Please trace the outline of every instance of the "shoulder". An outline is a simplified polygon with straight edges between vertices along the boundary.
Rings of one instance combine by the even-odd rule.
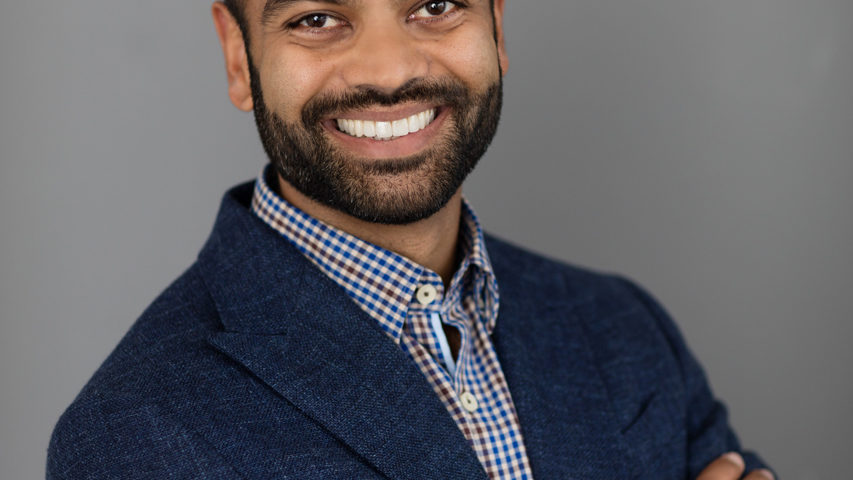
[[[514,326],[513,331],[524,332],[534,327],[543,334],[531,341],[559,344],[575,341],[578,334],[582,334],[591,355],[600,366],[605,377],[613,376],[612,381],[623,385],[638,372],[657,373],[656,379],[684,380],[680,367],[688,353],[681,334],[670,316],[655,298],[636,282],[618,274],[603,272],[570,264],[529,251],[488,235],[487,244],[500,289],[502,312],[509,313],[498,322],[518,322],[522,316],[526,324]],[[537,315],[516,315],[515,312],[537,312]],[[635,384],[639,392],[643,385]]]
[[[48,453],[48,478],[126,478],[128,469],[153,473],[165,468],[169,471],[188,469],[185,474],[192,477],[192,466],[209,461],[210,452],[198,450],[198,440],[183,424],[180,404],[187,400],[186,393],[195,373],[204,371],[208,348],[204,341],[208,332],[216,328],[217,317],[213,305],[197,272],[197,267],[193,266],[164,291],[139,318],[60,418],[53,432]],[[198,461],[180,461],[193,458]]]
[[[592,269],[575,265],[540,254],[487,234],[485,237],[490,259],[503,292],[505,284],[511,290],[521,289],[538,300],[548,303],[560,304],[564,306],[597,303],[602,307],[619,308],[619,307],[640,308],[657,304],[644,290],[631,280],[621,275]]]
[[[611,411],[615,413],[621,431],[626,437],[658,442],[682,438],[687,421],[700,423],[717,412],[701,368],[690,353],[674,322],[656,300],[635,282],[620,275],[600,272],[571,265],[536,254],[500,241],[493,240],[488,246],[498,278],[503,316],[499,316],[498,323],[505,333],[523,338],[523,346],[536,345],[535,350],[548,352],[547,359],[553,369],[569,372],[577,371],[581,359],[595,366],[594,377],[603,383]],[[662,445],[649,442],[654,448]],[[575,352],[574,356],[563,352]]]

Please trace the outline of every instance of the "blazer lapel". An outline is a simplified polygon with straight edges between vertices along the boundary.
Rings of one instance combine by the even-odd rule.
[[[591,299],[585,298],[581,289],[567,289],[562,275],[542,276],[539,269],[536,276],[524,276],[525,264],[512,259],[518,255],[500,254],[506,245],[489,243],[489,249],[501,290],[500,310],[493,339],[519,418],[528,455],[535,478],[591,479],[606,478],[631,478],[629,467],[623,461],[624,454],[613,432],[617,429],[607,389],[591,352],[578,310]],[[578,292],[573,298],[566,298],[566,290]]]
[[[199,259],[205,280],[220,314],[225,330],[210,337],[210,343],[221,352],[243,365],[259,379],[350,447],[376,469],[392,479],[473,479],[486,477],[473,451],[418,368],[377,324],[354,304],[340,287],[325,276],[284,239],[249,212],[245,206],[251,193],[250,187],[242,186],[227,194],[213,232]]]

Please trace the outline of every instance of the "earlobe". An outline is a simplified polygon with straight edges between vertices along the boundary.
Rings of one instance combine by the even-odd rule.
[[[220,41],[224,57],[228,83],[228,92],[230,100],[239,109],[245,111],[251,111],[253,107],[249,69],[244,38],[238,23],[222,2],[215,2],[211,10],[215,27]]]
[[[505,4],[505,0],[494,0],[494,15],[496,40],[497,46],[499,63],[502,75],[505,75],[509,66],[508,56],[506,50],[503,23],[503,17]]]

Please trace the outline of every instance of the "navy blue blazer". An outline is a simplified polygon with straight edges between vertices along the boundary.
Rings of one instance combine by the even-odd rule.
[[[348,296],[286,241],[249,211],[252,184],[243,184],[226,193],[213,231],[196,262],[146,310],[59,420],[49,445],[47,479],[169,478],[174,479],[487,479],[474,453],[414,362]],[[648,295],[626,280],[566,266],[488,237],[487,246],[500,287],[501,304],[493,340],[516,407],[533,472],[536,479],[682,479],[694,477],[705,465],[724,452],[740,449],[722,405],[714,400],[704,376],[669,317]],[[751,469],[762,465],[756,456],[745,455]]]

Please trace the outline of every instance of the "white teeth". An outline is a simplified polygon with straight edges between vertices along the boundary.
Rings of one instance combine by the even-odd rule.
[[[375,122],[375,138],[380,140],[389,139],[393,137],[392,124],[389,122]]]
[[[409,117],[389,122],[347,119],[338,119],[336,123],[339,129],[346,134],[356,137],[365,137],[380,140],[387,140],[400,137],[417,132],[425,128],[435,119],[436,113],[436,109],[430,109]]]
[[[401,120],[397,120],[392,122],[392,127],[394,136],[399,137],[407,135],[409,132],[407,119],[403,119]]]
[[[418,115],[411,115],[407,120],[409,131],[412,133],[416,132],[423,128],[419,119]]]
[[[363,132],[364,136],[372,138],[376,136],[376,126],[375,122],[363,122]]]

